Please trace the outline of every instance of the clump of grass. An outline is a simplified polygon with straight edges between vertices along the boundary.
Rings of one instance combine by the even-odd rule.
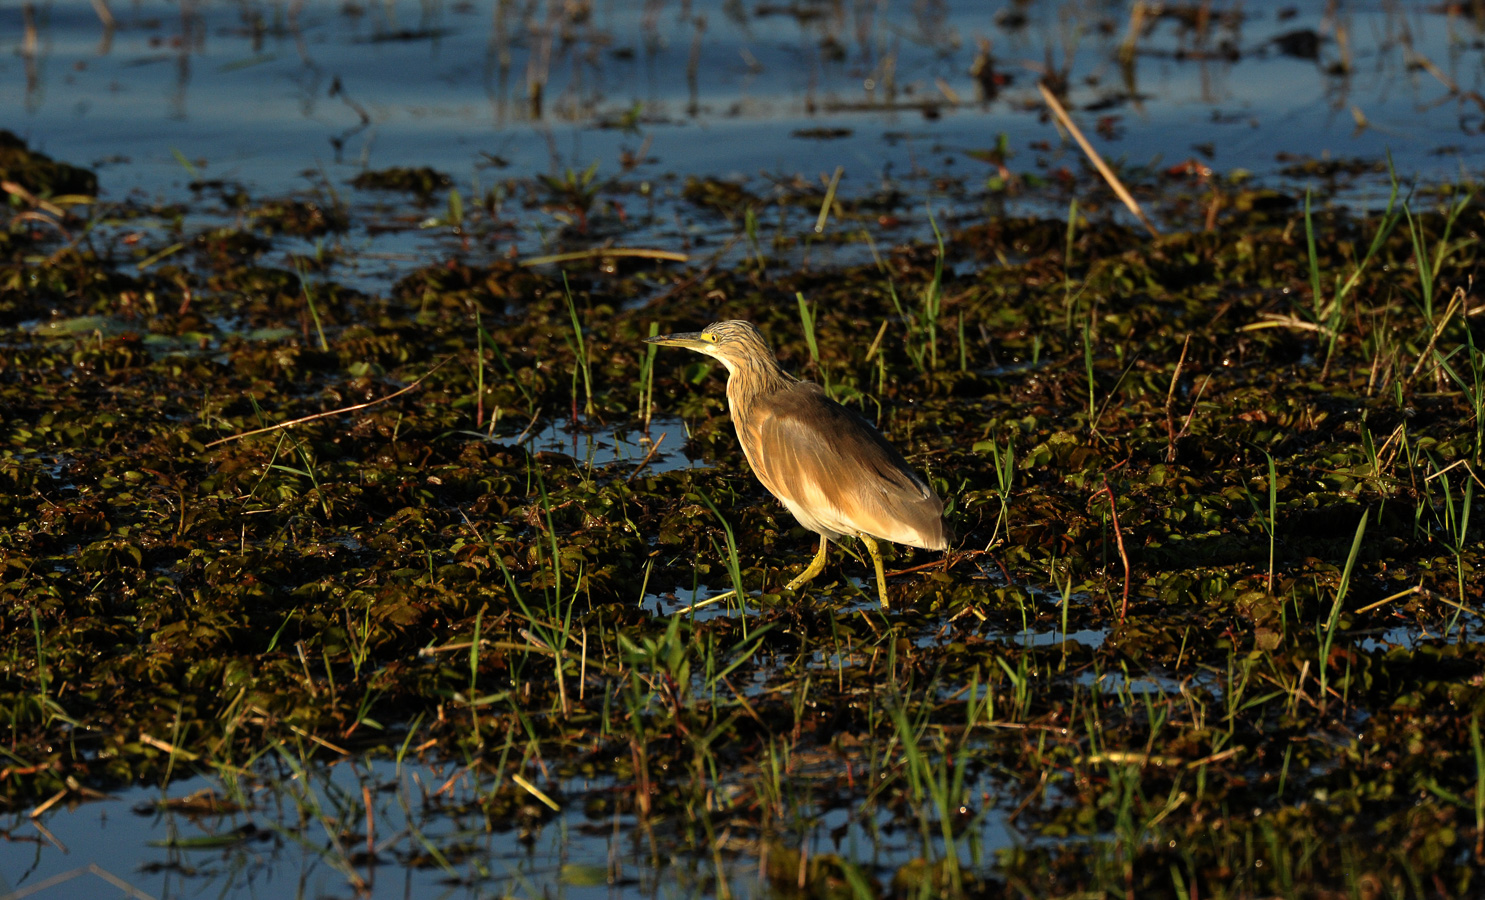
[[[296,256],[294,260],[296,271],[299,278],[307,309],[312,319],[316,332],[321,350],[326,352],[330,350],[323,328],[316,301],[313,285],[304,269],[302,260]]]
[[[918,305],[911,309],[906,308],[893,281],[873,242],[868,244],[878,269],[887,279],[887,293],[894,310],[905,329],[905,351],[919,372],[924,375],[938,371],[939,366],[937,341],[939,318],[942,312],[943,290],[943,271],[945,252],[944,238],[931,211],[928,218],[934,234],[937,248],[932,276],[920,292]]]
[[[1336,591],[1336,595],[1327,618],[1321,629],[1320,650],[1317,660],[1317,669],[1320,691],[1320,703],[1322,707],[1328,705],[1330,697],[1329,677],[1330,673],[1330,652],[1337,634],[1341,611],[1351,584],[1353,574],[1367,527],[1369,512],[1364,512],[1358,524]]]
[[[576,359],[576,365],[573,376],[572,396],[573,420],[577,419],[577,387],[580,374],[584,397],[584,415],[589,417],[593,416],[593,396],[591,367],[583,334],[583,330],[565,271],[563,277],[564,296],[571,321],[572,329],[571,345]]]
[[[648,432],[654,409],[653,399],[654,381],[654,364],[657,352],[657,345],[647,343],[639,365],[638,392],[638,406],[644,429]],[[659,323],[652,320],[649,324],[648,337],[656,337],[659,333]]]

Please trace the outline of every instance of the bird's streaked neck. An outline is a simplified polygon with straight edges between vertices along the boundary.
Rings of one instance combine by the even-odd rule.
[[[735,418],[747,419],[756,400],[788,388],[797,383],[797,379],[787,373],[771,355],[751,357],[745,360],[723,359],[729,371],[727,390],[729,405]]]

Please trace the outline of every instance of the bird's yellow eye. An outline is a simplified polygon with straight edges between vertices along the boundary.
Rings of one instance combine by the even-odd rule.
[[[710,332],[703,332],[701,335],[702,339],[710,343],[717,343],[717,338],[715,334]]]

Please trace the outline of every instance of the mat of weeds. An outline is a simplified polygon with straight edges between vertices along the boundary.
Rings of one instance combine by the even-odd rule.
[[[1485,347],[1475,340],[1479,210],[1466,195],[1443,191],[1362,216],[1234,189],[1212,228],[1148,237],[1103,223],[994,220],[947,233],[943,245],[882,249],[880,264],[844,271],[784,270],[761,253],[732,270],[627,257],[561,270],[448,256],[372,296],[343,287],[327,260],[285,256],[268,212],[232,230],[186,235],[158,211],[105,238],[106,211],[37,180],[14,198],[0,246],[0,719],[2,803],[16,812],[171,776],[421,754],[480,772],[485,786],[470,803],[487,828],[539,830],[561,819],[643,828],[659,858],[703,862],[723,894],[731,868],[754,869],[788,894],[1189,897],[1467,895],[1478,891],[1485,825],[1478,474],[1485,423]],[[890,612],[876,608],[868,565],[844,552],[799,595],[781,588],[810,558],[815,542],[750,475],[727,418],[721,366],[691,354],[654,352],[641,338],[727,318],[755,321],[790,369],[876,422],[944,497],[956,539],[948,557],[893,547]],[[668,611],[737,582],[756,595],[742,608],[678,617]],[[539,431],[585,446],[629,442],[630,454],[537,450]],[[897,857],[828,836],[849,826],[909,848]]]

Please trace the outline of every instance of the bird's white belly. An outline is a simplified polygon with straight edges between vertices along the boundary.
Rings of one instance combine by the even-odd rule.
[[[777,497],[802,526],[811,531],[821,534],[834,542],[845,534],[856,534],[856,529],[839,516],[834,514],[834,509],[821,505],[805,507],[782,496]],[[826,513],[824,518],[819,513]]]

